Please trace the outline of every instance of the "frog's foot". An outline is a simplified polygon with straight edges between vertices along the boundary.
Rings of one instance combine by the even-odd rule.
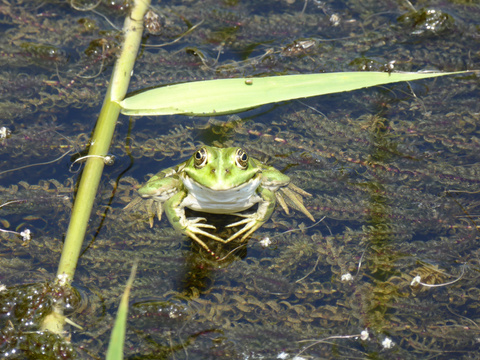
[[[148,216],[149,220],[150,228],[153,228],[155,215],[157,215],[159,222],[161,219],[163,210],[162,208],[162,204],[160,201],[156,201],[153,199],[149,199],[145,202],[145,206]]]
[[[196,217],[198,218],[189,218],[185,220],[186,227],[182,232],[187,235],[214,257],[219,258],[197,235],[202,235],[210,238],[217,241],[224,242],[224,240],[217,236],[209,233],[201,228],[216,229],[216,227],[208,224],[200,223],[202,221],[206,221],[206,218]]]
[[[155,215],[157,215],[159,220],[161,220],[163,210],[162,207],[162,203],[153,199],[149,199],[145,200],[145,199],[141,197],[137,197],[124,207],[123,210],[130,210],[128,211],[136,210],[140,210],[143,204],[148,215],[149,223],[151,228],[153,227]]]
[[[245,226],[241,229],[235,233],[226,240],[222,240],[222,242],[227,243],[237,238],[242,235],[240,241],[245,241],[248,237],[266,222],[259,220],[259,216],[255,213],[251,214],[234,213],[235,216],[243,217],[244,219],[228,225],[225,227],[232,227],[245,224]]]
[[[216,228],[215,226],[208,224],[202,223],[200,222],[205,221],[208,219],[200,217],[194,218],[186,218],[183,225],[185,226],[183,230],[184,233],[192,238],[196,241],[200,243],[199,239],[198,239],[197,235],[202,235],[210,238],[217,241],[223,242],[224,240],[217,236],[208,232],[202,229],[211,229],[215,230]]]
[[[286,187],[280,188],[281,192],[275,193],[277,199],[279,203],[284,210],[286,214],[289,214],[289,210],[284,198],[283,197],[282,192],[288,199],[292,201],[293,205],[310,219],[310,220],[315,221],[313,217],[309,211],[304,207],[302,196],[307,196],[311,197],[312,195],[291,183]]]

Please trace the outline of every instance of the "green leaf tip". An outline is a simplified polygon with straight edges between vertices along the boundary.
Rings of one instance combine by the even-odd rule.
[[[182,83],[164,86],[142,92],[127,98],[120,102],[122,114],[135,116],[148,115],[171,115],[176,114],[205,116],[229,114],[253,108],[265,104],[348,91],[397,82],[408,81],[465,73],[469,71],[439,73],[431,72],[406,73],[396,72],[392,73],[382,72],[346,72],[311,74],[289,75],[252,78],[220,79]]]
[[[112,331],[106,356],[106,360],[123,360],[123,349],[125,337],[127,323],[128,305],[128,300],[131,289],[133,285],[134,280],[138,265],[138,259],[135,259],[132,267],[131,272],[121,299],[117,314],[114,325]]]

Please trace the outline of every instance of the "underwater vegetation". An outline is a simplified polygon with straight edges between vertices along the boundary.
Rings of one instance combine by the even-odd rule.
[[[480,335],[479,295],[480,129],[479,81],[474,74],[392,85],[268,106],[233,116],[193,118],[183,116],[120,118],[111,149],[116,161],[106,168],[72,288],[53,283],[82,163],[122,37],[120,28],[131,4],[125,0],[22,1],[10,0],[0,3],[0,269],[0,355],[15,359],[103,359],[118,302],[134,259],[139,259],[136,279],[132,289],[125,350],[125,358],[190,359],[331,358],[476,359]],[[158,85],[202,79],[339,71],[454,71],[480,68],[480,5],[469,1],[421,1],[417,3],[390,1],[288,1],[176,0],[153,3],[129,90],[134,91]],[[278,209],[245,245],[218,246],[219,261],[173,230],[165,219],[150,229],[146,213],[122,211],[150,175],[185,160],[201,145],[240,146],[254,157],[286,173],[296,185],[314,195],[304,203],[318,222],[314,225],[297,211],[287,215]],[[42,331],[39,325],[51,308],[60,304],[66,308],[67,332],[65,338]]]

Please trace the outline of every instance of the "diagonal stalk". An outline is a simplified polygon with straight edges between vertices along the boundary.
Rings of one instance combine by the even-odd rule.
[[[135,0],[131,13],[126,18],[123,29],[124,37],[121,53],[115,64],[111,79],[98,120],[93,134],[85,167],[82,174],[63,248],[57,274],[57,281],[61,284],[69,284],[73,279],[85,234],[104,166],[104,156],[108,154],[120,108],[117,102],[122,100],[126,94],[136,58],[141,41],[143,29],[143,18],[150,4],[150,0]],[[63,318],[63,310],[57,306],[55,313],[45,319],[42,327],[57,333],[63,330],[63,324],[58,320]]]

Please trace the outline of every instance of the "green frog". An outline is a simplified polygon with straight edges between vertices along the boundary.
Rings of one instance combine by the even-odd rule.
[[[193,239],[208,252],[215,256],[199,235],[224,243],[240,238],[242,242],[267,221],[273,213],[277,200],[288,215],[288,207],[282,194],[286,195],[298,209],[314,222],[313,217],[303,204],[302,196],[312,195],[292,184],[289,177],[276,169],[248,156],[242,148],[235,147],[223,148],[202,146],[187,160],[176,166],[161,171],[149,179],[147,183],[138,190],[141,197],[148,200],[146,204],[151,226],[157,212],[159,221],[164,210],[171,225],[177,230]],[[185,207],[200,212],[216,214],[230,214],[243,218],[226,227],[243,226],[226,240],[205,230],[216,230],[215,226],[207,223],[204,217],[186,218]],[[249,213],[241,213],[256,204],[258,204],[256,211]]]

